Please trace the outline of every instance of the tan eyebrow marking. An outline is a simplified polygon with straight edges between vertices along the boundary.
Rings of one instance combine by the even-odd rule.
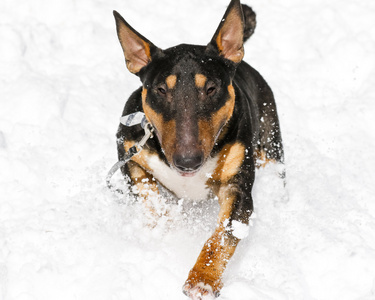
[[[166,83],[169,89],[173,89],[175,86],[177,80],[177,76],[175,75],[169,75],[166,79]]]
[[[207,77],[205,75],[201,74],[195,74],[195,85],[200,88],[203,88],[204,87],[207,80]]]

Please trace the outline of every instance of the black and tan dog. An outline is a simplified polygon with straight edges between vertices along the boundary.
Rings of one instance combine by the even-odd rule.
[[[133,158],[122,170],[139,192],[139,196],[145,203],[150,193],[158,193],[161,185],[179,198],[204,199],[211,193],[218,196],[220,207],[216,229],[204,245],[202,250],[183,287],[183,292],[193,299],[210,299],[218,295],[222,285],[222,276],[228,261],[232,256],[241,237],[236,232],[239,226],[246,226],[253,210],[252,191],[255,169],[260,159],[264,163],[271,161],[283,163],[283,151],[276,108],[272,91],[260,74],[242,60],[244,53],[243,43],[251,36],[255,27],[255,13],[247,6],[240,4],[239,0],[232,0],[219,26],[210,43],[206,46],[182,44],[165,50],[161,50],[133,29],[118,13],[114,12],[118,35],[125,57],[127,68],[141,79],[142,87],[135,91],[126,103],[123,116],[139,111],[143,112],[156,131],[154,137],[148,140],[142,152]],[[140,126],[128,127],[121,124],[118,131],[118,151],[120,160],[133,144],[143,137],[143,131]]]

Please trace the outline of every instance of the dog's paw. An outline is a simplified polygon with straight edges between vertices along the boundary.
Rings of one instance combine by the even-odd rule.
[[[193,286],[191,283],[186,283],[183,287],[183,293],[191,299],[194,300],[212,300],[219,296],[219,292],[218,291],[214,292],[211,286],[202,282],[199,282]]]

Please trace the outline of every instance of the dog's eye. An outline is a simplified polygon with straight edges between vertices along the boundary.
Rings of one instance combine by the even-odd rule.
[[[159,94],[164,95],[166,95],[166,90],[164,88],[160,87],[158,89]]]
[[[206,93],[208,96],[213,95],[216,89],[214,88],[216,87],[209,87],[206,91]]]

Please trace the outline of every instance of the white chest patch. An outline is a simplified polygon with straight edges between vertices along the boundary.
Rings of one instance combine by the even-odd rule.
[[[148,160],[148,164],[153,170],[152,174],[159,182],[175,194],[178,198],[185,198],[195,200],[203,200],[207,198],[210,191],[206,184],[207,181],[211,176],[216,166],[218,158],[213,158],[208,160],[204,165],[194,176],[190,177],[185,177],[180,175],[176,170],[172,169],[162,161],[156,156],[150,156]]]

